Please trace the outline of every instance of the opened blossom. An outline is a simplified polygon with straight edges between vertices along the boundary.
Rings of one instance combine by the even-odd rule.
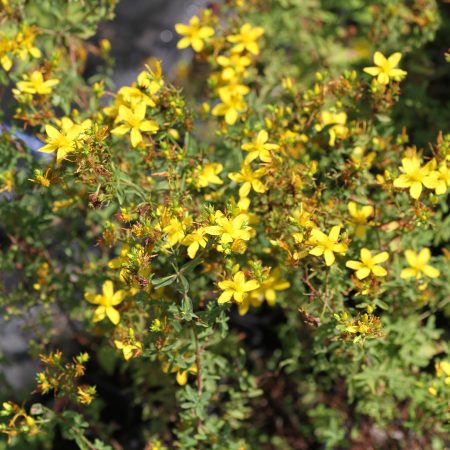
[[[357,278],[361,280],[367,277],[372,273],[374,275],[379,277],[383,277],[387,275],[387,270],[379,264],[386,262],[389,258],[389,254],[386,252],[382,252],[374,255],[366,248],[362,248],[360,252],[360,261],[354,260],[347,261],[346,267],[350,268],[356,271]]]
[[[320,131],[327,126],[328,127],[329,141],[329,146],[335,146],[336,140],[337,138],[341,139],[345,139],[349,132],[348,128],[345,125],[347,121],[347,114],[343,112],[336,113],[328,111],[323,111],[320,115],[320,124],[316,125],[316,130]]]
[[[147,132],[151,134],[156,133],[159,128],[158,124],[153,120],[145,120],[146,112],[146,105],[143,103],[139,103],[133,111],[122,104],[119,108],[119,113],[117,119],[118,122],[124,122],[112,130],[111,129],[111,134],[121,136],[130,133],[131,143],[133,147],[137,147],[143,140],[141,132]]]
[[[266,168],[260,168],[253,171],[249,164],[243,164],[240,172],[235,172],[228,175],[230,179],[238,183],[243,183],[239,190],[239,197],[247,197],[252,189],[258,193],[263,193],[267,190],[263,183],[260,179],[266,174]]]
[[[443,161],[439,166],[437,170],[434,172],[436,185],[435,190],[436,195],[441,195],[445,194],[450,186],[450,169],[446,161]]]
[[[440,271],[428,264],[428,263],[431,258],[431,253],[429,248],[424,248],[418,253],[412,250],[405,250],[405,256],[409,266],[401,271],[400,277],[404,279],[413,278],[420,279],[424,275],[430,278],[436,278],[440,275]]]
[[[228,41],[234,44],[233,51],[238,52],[242,52],[245,50],[254,55],[258,55],[260,51],[258,41],[260,37],[264,34],[264,29],[261,27],[252,27],[252,24],[246,23],[240,27],[239,34],[228,36],[227,39]]]
[[[218,90],[219,98],[222,101],[213,108],[212,113],[215,116],[224,116],[225,122],[229,125],[234,125],[239,117],[239,113],[245,110],[247,107],[243,96],[249,92],[249,88],[246,86],[237,84],[239,85],[232,85],[223,87]]]
[[[120,290],[114,292],[113,281],[108,280],[103,283],[101,294],[89,293],[85,293],[85,299],[92,304],[98,305],[95,311],[94,310],[93,322],[97,322],[102,321],[106,316],[116,326],[120,321],[120,313],[115,307],[123,301],[126,295],[126,291]]]
[[[187,252],[189,257],[192,259],[194,259],[200,247],[205,248],[208,240],[206,235],[205,237],[206,232],[205,228],[199,228],[193,232],[189,234],[183,239],[182,244],[188,246]]]
[[[205,227],[205,233],[215,236],[220,236],[220,242],[223,244],[231,243],[236,240],[241,240],[246,241],[250,239],[252,235],[252,228],[247,225],[249,221],[249,216],[246,214],[240,214],[233,218],[228,218],[219,211],[216,215],[215,221],[216,225]]]
[[[33,71],[30,76],[25,75],[24,80],[17,83],[17,88],[19,92],[30,94],[46,95],[51,93],[53,87],[59,83],[59,79],[50,79],[44,80],[43,74],[38,71]]]
[[[197,186],[201,188],[204,188],[211,184],[219,185],[224,184],[222,180],[218,175],[223,169],[223,165],[219,163],[206,163],[198,168],[198,169],[195,173],[195,179],[194,181]]]
[[[264,162],[269,162],[272,160],[272,156],[271,152],[279,149],[279,145],[267,142],[269,138],[268,132],[265,130],[261,130],[258,134],[255,140],[251,142],[243,144],[241,148],[246,151],[249,152],[245,160],[247,164],[248,164],[257,158]]]
[[[339,242],[341,226],[334,226],[328,235],[316,228],[311,231],[310,242],[315,246],[308,253],[315,256],[323,256],[327,266],[331,266],[335,261],[335,257],[334,253],[345,254],[348,248],[348,247],[345,243]]]
[[[369,205],[365,205],[359,208],[355,202],[351,201],[347,205],[351,218],[350,222],[354,225],[354,232],[357,238],[365,238],[369,218],[374,214],[374,210],[373,206]]]
[[[123,356],[126,361],[127,361],[138,356],[142,353],[142,343],[136,340],[133,328],[130,328],[128,337],[122,340],[117,339],[113,341],[117,349],[122,350]]]
[[[414,199],[418,199],[422,192],[424,186],[430,189],[435,189],[438,185],[435,173],[432,171],[433,165],[432,161],[424,166],[421,165],[420,160],[416,155],[402,158],[402,169],[404,173],[398,176],[393,183],[394,187],[399,188],[409,188],[409,194]]]
[[[218,297],[218,303],[220,304],[228,302],[233,299],[236,303],[242,303],[247,296],[249,292],[258,289],[260,285],[256,280],[246,280],[245,275],[242,271],[238,271],[231,280],[225,280],[218,283],[219,288],[223,290],[222,294]]]
[[[372,76],[376,77],[378,83],[382,85],[387,85],[391,79],[395,81],[399,81],[405,77],[407,73],[406,71],[402,70],[397,67],[402,57],[401,53],[399,52],[394,53],[387,58],[380,52],[376,51],[374,55],[373,59],[375,66],[369,67],[365,67],[364,71]]]
[[[176,24],[175,27],[176,32],[182,36],[183,36],[178,43],[177,47],[181,49],[191,46],[195,52],[200,52],[204,49],[205,43],[208,39],[214,35],[214,30],[212,27],[203,25],[201,23],[199,17],[195,16],[190,19],[189,25],[183,24]]]
[[[79,141],[81,140],[85,131],[91,127],[91,120],[86,120],[81,124],[76,124],[69,118],[63,117],[60,122],[60,130],[51,125],[46,125],[45,129],[47,136],[45,142],[47,143],[37,151],[47,153],[52,153],[56,152],[56,159],[58,162],[65,158],[68,154],[77,150]]]
[[[251,64],[251,59],[247,56],[235,52],[230,54],[230,56],[219,55],[216,60],[219,65],[223,67],[221,75],[222,79],[227,81],[235,79],[235,78],[245,76],[246,72],[246,67]]]

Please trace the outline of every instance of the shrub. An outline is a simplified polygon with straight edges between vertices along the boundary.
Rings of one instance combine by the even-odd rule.
[[[149,60],[133,84],[114,91],[110,78],[113,65],[110,42],[94,38],[98,21],[113,18],[114,1],[1,0],[0,55],[3,111],[0,137],[2,320],[19,324],[30,333],[29,355],[40,364],[32,394],[26,398],[4,386],[1,430],[6,439],[0,448],[70,448],[69,440],[81,449],[167,449],[444,448],[448,439],[450,365],[448,346],[450,227],[447,194],[450,183],[450,135],[443,130],[450,117],[443,88],[449,75],[442,44],[449,22],[434,0],[366,2],[362,1],[236,0],[203,11],[185,24],[176,25],[180,48],[192,47],[196,57],[191,66],[179,69],[171,84],[156,60]],[[97,58],[95,75],[86,77],[86,61]],[[41,141],[32,152],[30,135]]]

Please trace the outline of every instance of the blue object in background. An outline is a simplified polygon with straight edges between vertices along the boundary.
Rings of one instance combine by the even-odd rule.
[[[43,142],[34,136],[28,134],[18,130],[14,131],[11,126],[7,125],[6,123],[1,126],[9,132],[10,132],[12,136],[20,140],[32,151],[33,155],[39,158],[50,158],[52,154],[42,153],[38,151],[44,144]]]

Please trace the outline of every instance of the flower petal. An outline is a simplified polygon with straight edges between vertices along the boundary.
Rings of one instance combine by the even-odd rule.
[[[114,307],[110,306],[111,307],[106,307],[106,314],[107,316],[114,325],[117,325],[120,321],[120,314]]]

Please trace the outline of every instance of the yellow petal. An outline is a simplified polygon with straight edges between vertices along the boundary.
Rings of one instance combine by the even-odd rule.
[[[129,125],[123,124],[121,125],[120,125],[111,130],[111,134],[121,136],[129,132],[130,130],[130,129]]]
[[[334,242],[335,242],[339,239],[339,235],[340,233],[341,227],[337,225],[332,228],[329,234],[329,238]]]
[[[93,322],[97,322],[102,320],[105,318],[106,314],[106,308],[103,306],[99,306],[94,312],[93,318]]]
[[[412,250],[406,250],[405,252],[405,256],[407,261],[410,266],[415,266],[417,263],[418,255]]]
[[[186,48],[190,46],[190,38],[186,37],[183,37],[183,38],[179,40],[177,44],[177,48],[182,49]]]
[[[131,141],[132,146],[135,147],[140,143],[142,142],[142,136],[140,132],[137,128],[132,128],[130,133]]]
[[[374,267],[373,265],[372,271],[376,276],[383,277],[387,275],[387,271],[383,267],[376,265]]]
[[[373,257],[373,263],[375,264],[379,264],[384,262],[388,260],[389,258],[389,253],[387,252],[381,252]]]
[[[47,134],[50,138],[55,139],[59,138],[61,135],[61,133],[54,127],[50,125],[46,125],[45,128],[45,130]]]
[[[407,188],[411,186],[411,181],[408,175],[404,174],[401,175],[395,179],[393,183],[394,187],[399,188]]]
[[[102,288],[103,296],[108,299],[112,299],[114,292],[113,282],[110,280],[106,280],[103,284]]]
[[[267,142],[268,138],[268,134],[266,130],[261,130],[258,134],[256,140],[258,144],[263,144]]]
[[[175,29],[178,34],[186,34],[188,31],[189,33],[190,28],[188,25],[179,23],[175,25]]]
[[[370,273],[370,269],[366,267],[362,267],[364,268],[359,269],[356,273],[357,278],[361,280],[362,279],[366,278]]]
[[[111,305],[114,306],[118,305],[119,304],[123,301],[126,296],[126,292],[122,290],[118,290],[120,291],[115,292],[111,300]]]
[[[406,268],[402,270],[400,276],[403,279],[411,278],[413,277],[417,277],[417,272],[415,269],[411,268]]]
[[[358,270],[365,266],[359,261],[354,260],[350,260],[346,262],[346,267],[350,268],[354,270]]]
[[[361,257],[361,261],[366,264],[373,259],[370,251],[366,248],[362,248],[360,252]]]
[[[230,301],[233,295],[233,291],[229,290],[226,290],[228,291],[224,291],[219,297],[218,300],[217,300],[219,304],[222,304]]]
[[[197,242],[193,242],[188,248],[188,252],[187,250],[188,256],[192,259],[194,259],[199,248],[199,243]]]
[[[245,282],[243,286],[243,290],[246,292],[258,289],[260,285],[257,280],[250,280],[246,282]]]
[[[228,109],[226,112],[225,116],[225,120],[227,124],[232,125],[237,121],[238,116],[238,112],[234,108],[232,109]]]
[[[417,199],[420,197],[422,190],[422,184],[419,182],[415,182],[411,185],[410,190],[410,195],[413,199]]]
[[[376,76],[380,74],[381,69],[377,67],[366,67],[362,70],[365,72],[371,75],[372,76]]]
[[[186,385],[186,384],[188,380],[188,371],[186,370],[184,371],[178,371],[176,376],[176,380],[178,384],[182,386]]]
[[[327,249],[327,250],[324,251],[324,254],[325,262],[327,266],[331,266],[335,261],[335,257],[333,252],[332,251]]]
[[[441,272],[437,269],[429,265],[425,265],[422,269],[423,273],[427,276],[431,278],[435,278],[439,277],[440,273]]]
[[[393,53],[390,57],[389,55],[388,61],[389,65],[393,68],[397,66],[399,63],[402,57],[402,54],[399,52],[395,52],[397,53]]]
[[[107,316],[114,325],[117,325],[120,321],[120,314],[116,309],[111,306],[112,307],[106,307],[106,314]]]
[[[376,51],[373,58],[375,65],[379,66],[383,66],[385,65],[387,61],[385,57],[381,52],[377,51]]]
[[[247,197],[250,192],[252,186],[250,182],[245,182],[241,187],[239,190],[239,196],[242,197]]]
[[[425,265],[429,260],[431,257],[431,253],[429,248],[423,248],[419,253],[417,259],[419,266]]]
[[[309,254],[316,256],[321,256],[324,252],[324,248],[321,246],[317,246],[309,251]]]
[[[204,43],[202,39],[195,37],[194,36],[191,40],[191,44],[194,51],[198,53],[202,51],[204,47]]]
[[[382,85],[387,85],[389,82],[389,76],[385,73],[381,72],[378,76],[377,79],[378,83]]]

